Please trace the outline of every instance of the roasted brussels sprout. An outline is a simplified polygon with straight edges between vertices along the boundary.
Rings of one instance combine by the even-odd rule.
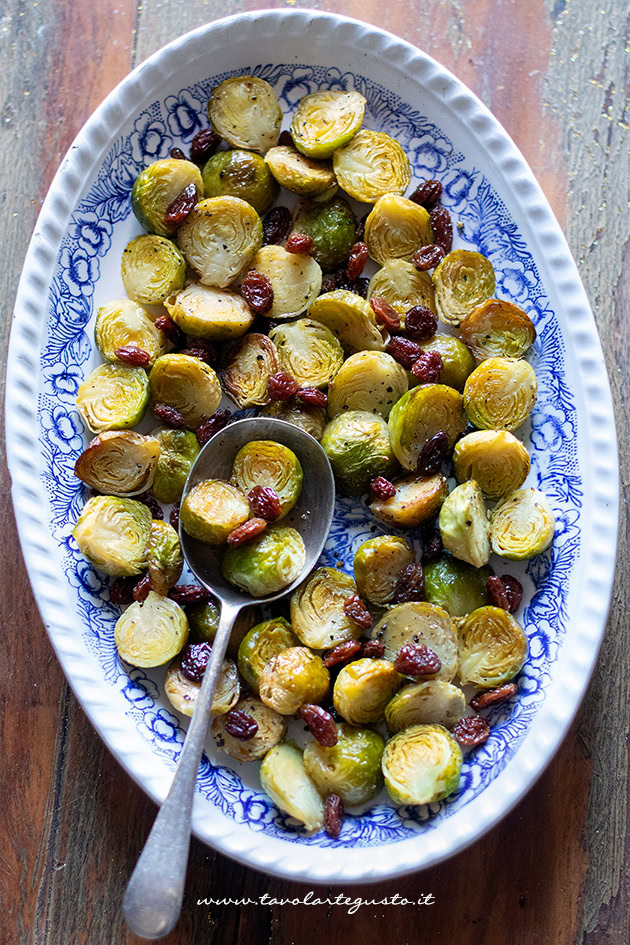
[[[170,665],[166,673],[164,684],[164,690],[167,697],[175,709],[183,715],[192,716],[194,711],[195,703],[201,684],[190,679],[181,671],[181,657],[177,657]],[[211,714],[217,716],[224,715],[238,704],[240,692],[240,686],[237,669],[233,661],[225,659],[222,665],[212,703]]]
[[[435,289],[438,312],[443,322],[453,325],[459,325],[474,308],[492,296],[495,289],[495,276],[492,264],[488,259],[479,253],[466,250],[453,250],[438,264],[433,273],[433,281]]]
[[[237,197],[219,196],[202,200],[188,215],[178,231],[179,246],[189,266],[197,272],[203,284],[225,288],[244,272],[262,245],[262,222],[256,210],[247,202]]]
[[[302,318],[292,322],[284,323],[275,327],[268,335],[277,348],[280,369],[291,374],[301,386],[323,387],[329,383],[343,364],[344,356],[342,347],[337,339],[328,328],[308,318]]]
[[[335,152],[333,159],[333,168],[339,185],[352,197],[361,202],[370,203],[376,202],[383,195],[389,193],[403,194],[411,182],[411,170],[408,158],[400,144],[386,133],[366,130],[361,130],[348,145]]]
[[[220,616],[219,607],[210,599],[207,603],[202,602],[186,606],[186,611],[189,623],[191,642],[198,643],[202,642],[213,643],[218,628]],[[242,609],[234,622],[227,648],[227,655],[236,660],[241,642],[252,628],[260,620],[260,612],[255,606]]]
[[[309,157],[323,159],[331,157],[335,151],[347,144],[358,132],[362,124],[367,100],[357,91],[339,91],[327,90],[313,93],[301,99],[291,124],[291,134],[298,150]]]
[[[371,659],[367,658],[353,661],[342,668],[335,681],[333,691],[333,701],[336,711],[340,713],[347,722],[354,725],[374,724],[383,718],[385,707],[393,695],[399,688],[402,680],[391,662],[385,659]]]
[[[345,614],[344,604],[358,592],[354,581],[348,574],[335,568],[323,567],[314,571],[293,593],[291,600],[291,621],[293,629],[303,645],[320,650],[331,648],[339,644],[361,636],[361,628]]]
[[[166,222],[167,210],[176,198],[191,185],[195,186],[198,200],[203,197],[203,184],[201,174],[197,166],[188,160],[169,159],[157,160],[140,172],[132,188],[131,199],[132,210],[142,226],[149,232],[163,236],[169,236],[175,233],[177,225]]]
[[[368,291],[368,299],[375,297],[384,298],[398,313],[401,317],[401,328],[404,328],[404,316],[409,309],[417,305],[423,305],[435,313],[436,309],[433,285],[430,275],[426,272],[420,272],[410,263],[403,259],[387,259],[381,267],[370,280]]]
[[[299,647],[299,641],[288,622],[283,617],[278,617],[256,624],[244,637],[238,649],[238,664],[241,674],[251,689],[257,693],[264,668],[269,661],[283,651],[292,648]]]
[[[464,616],[487,603],[486,579],[493,573],[489,567],[477,568],[450,555],[443,555],[424,564],[425,597],[429,602],[443,607],[452,618]]]
[[[407,392],[408,387],[407,372],[391,355],[381,351],[363,351],[350,356],[342,365],[330,383],[328,394],[328,408],[329,416],[333,417],[345,411],[360,410],[380,414],[386,421],[394,404]]]
[[[314,245],[311,254],[325,272],[345,263],[355,241],[356,225],[354,213],[346,200],[338,196],[325,202],[318,198],[313,202],[304,201],[298,206],[293,223],[293,232],[303,233],[311,237]]]
[[[410,261],[417,248],[433,243],[433,236],[428,211],[414,202],[395,193],[388,193],[379,198],[365,221],[365,238],[370,256],[382,265],[389,259],[398,258]]]
[[[470,351],[461,340],[450,335],[436,334],[433,338],[420,344],[421,349],[426,352],[433,351],[438,351],[442,359],[442,366],[441,383],[454,388],[459,391],[463,391],[464,385],[466,380],[475,367],[475,361]]]
[[[338,726],[338,740],[335,746],[325,747],[316,741],[309,742],[304,751],[304,765],[307,773],[312,779],[322,795],[333,793],[340,797],[344,805],[353,806],[361,804],[371,799],[378,793],[382,784],[381,761],[384,749],[384,740],[379,734],[367,728],[358,728],[341,722]]]
[[[140,304],[160,304],[170,295],[184,286],[186,273],[186,263],[181,253],[171,241],[162,236],[145,234],[131,240],[123,252],[121,264],[121,274],[124,287],[130,299]]]
[[[263,408],[262,414],[289,422],[313,436],[316,440],[320,441],[326,425],[327,420],[325,408],[309,405],[296,400],[276,401]]]
[[[241,491],[229,483],[219,480],[204,480],[193,487],[187,494],[180,507],[180,521],[183,528],[191,537],[213,545],[223,544],[232,530],[247,521],[250,516],[249,504]]]
[[[176,294],[166,299],[165,304],[171,318],[183,331],[192,336],[208,340],[222,341],[241,337],[248,331],[253,321],[253,314],[244,299],[238,293],[225,289],[218,289],[193,283]]]
[[[389,476],[397,466],[391,447],[386,423],[381,416],[361,410],[352,410],[340,414],[328,423],[322,437],[321,444],[330,462],[340,489],[347,495],[358,495],[367,492],[371,480],[380,475]]]
[[[466,424],[462,395],[452,388],[442,384],[425,384],[409,390],[392,408],[388,423],[391,442],[394,453],[403,467],[409,470],[416,470],[420,453],[427,442],[440,431],[448,434],[450,447],[454,445],[457,437],[464,431]]]
[[[218,748],[222,749],[232,758],[240,762],[247,762],[262,759],[268,751],[280,743],[286,734],[286,722],[283,717],[254,697],[249,696],[240,700],[235,708],[249,717],[259,726],[254,736],[245,741],[236,738],[227,731],[224,719],[220,716],[214,719],[211,728],[211,733]]]
[[[212,90],[208,108],[208,116],[214,130],[234,148],[243,148],[264,154],[276,143],[282,120],[282,113],[274,90],[265,80],[249,75],[243,75],[225,80]]]
[[[149,398],[149,380],[146,373],[143,369],[120,364],[107,363],[101,365],[92,371],[79,387],[76,400],[77,409],[90,430],[94,433],[99,434],[109,430],[119,430],[135,426],[143,418]]]
[[[491,551],[490,546],[490,527],[482,492],[476,480],[470,480],[454,488],[441,507],[439,521],[440,532],[444,548],[457,558],[479,568],[488,563]]]
[[[160,666],[169,661],[180,652],[186,643],[188,635],[188,625],[186,616],[182,608],[174,601],[151,591],[142,603],[133,602],[116,621],[114,635],[119,657],[133,666],[144,668]]]
[[[346,290],[334,290],[318,297],[309,308],[309,317],[327,326],[337,337],[347,353],[359,352],[365,350],[376,350],[383,351],[389,339],[388,333],[377,323],[373,312],[369,304],[357,294]]]
[[[231,583],[245,590],[253,597],[262,597],[277,592],[292,583],[302,572],[306,558],[304,543],[299,533],[293,528],[277,525],[268,528],[257,537],[236,547],[228,548],[223,561],[223,575]]]
[[[269,404],[268,379],[279,370],[277,351],[273,342],[265,334],[252,332],[246,335],[242,340],[231,347],[226,355],[222,376],[224,387],[231,398],[241,409]]]
[[[170,588],[174,586],[182,573],[183,565],[183,558],[178,535],[174,528],[168,523],[162,520],[152,520],[151,528],[146,550],[146,562],[152,589],[161,595],[166,596]]]
[[[526,421],[535,405],[537,393],[537,382],[535,372],[526,361],[503,358],[491,358],[482,362],[471,374],[467,380],[464,389],[464,406],[469,419],[477,428],[514,431]]]
[[[149,355],[151,363],[166,351],[166,337],[154,324],[152,317],[139,305],[129,299],[119,299],[100,307],[97,313],[95,328],[95,338],[98,349],[105,360],[117,363],[116,349],[134,345]]]
[[[180,411],[191,429],[195,429],[206,419],[213,415],[219,405],[222,396],[220,383],[214,370],[201,359],[188,355],[172,353],[159,357],[151,370],[149,378],[150,390],[153,403],[164,403],[174,407]]]
[[[322,827],[324,814],[323,801],[315,786],[305,772],[302,754],[298,749],[287,743],[283,743],[273,748],[265,755],[260,767],[260,779],[262,787],[279,809],[303,824],[307,830],[313,831]]]
[[[152,487],[152,494],[160,501],[168,504],[178,501],[181,497],[185,483],[193,463],[199,452],[199,446],[195,435],[189,431],[182,430],[165,427],[159,427],[152,431],[152,436],[159,444],[159,456]]]
[[[393,661],[402,646],[408,644],[425,645],[436,653],[441,662],[441,669],[432,678],[442,679],[450,682],[456,674],[458,665],[457,635],[449,614],[441,607],[425,602],[411,602],[397,605],[389,609],[375,626],[372,634],[373,638],[379,640],[385,648],[385,659]]]
[[[402,528],[416,527],[436,515],[448,494],[448,485],[444,475],[438,474],[428,477],[423,477],[416,474],[409,474],[394,481],[396,493],[392,498],[384,500],[372,497],[369,508],[374,517],[391,527]]]
[[[96,496],[86,503],[72,533],[81,553],[100,571],[111,576],[133,576],[139,574],[146,566],[146,547],[151,528],[151,513],[145,504],[130,499],[107,496]]]
[[[205,197],[224,196],[237,197],[251,204],[259,214],[264,214],[277,197],[279,190],[278,185],[264,159],[254,152],[243,150],[221,150],[210,157],[203,168],[202,174]]]
[[[521,441],[508,431],[484,430],[471,433],[458,440],[453,454],[454,470],[458,483],[471,479],[476,480],[485,496],[491,499],[499,499],[507,493],[521,486],[527,477],[530,467],[530,459],[527,450]]]
[[[322,273],[319,264],[310,256],[287,252],[283,247],[276,245],[268,245],[261,248],[250,265],[252,269],[268,277],[273,287],[273,305],[265,316],[271,319],[286,319],[295,317],[305,312],[321,291]]]
[[[277,146],[269,150],[264,158],[271,173],[277,182],[288,190],[302,196],[316,196],[327,192],[337,184],[331,164],[313,160],[307,157],[292,147],[288,146]]]
[[[232,482],[245,496],[256,486],[271,487],[279,497],[282,507],[282,516],[286,515],[294,506],[300,496],[303,478],[302,466],[294,452],[284,445],[271,440],[255,440],[249,442],[239,450],[234,460],[232,474]]]
[[[440,724],[447,728],[451,727],[464,716],[466,709],[466,700],[462,690],[456,686],[443,680],[436,679],[405,686],[391,699],[385,709],[385,717],[388,730],[392,735],[413,725],[430,724]]]
[[[496,356],[519,358],[523,356],[532,345],[536,337],[536,330],[532,321],[528,314],[518,306],[505,300],[489,299],[472,310],[460,325],[460,331],[462,338],[479,361]]]
[[[317,704],[323,699],[328,689],[330,680],[328,670],[324,667],[321,657],[311,652],[307,647],[295,646],[282,651],[268,661],[263,668],[259,684],[259,694],[264,703],[283,715],[292,715],[304,704]]]
[[[373,537],[363,542],[356,551],[353,564],[354,576],[360,596],[375,605],[386,605],[392,601],[400,573],[415,560],[414,551],[404,538],[392,535]]]
[[[527,638],[521,626],[513,616],[501,608],[490,606],[485,606],[472,612],[459,626],[459,675],[463,685],[470,683],[483,688],[495,688],[509,681],[520,671],[528,655],[528,645]]]
[[[523,488],[509,492],[495,508],[491,515],[491,541],[492,549],[496,554],[509,559],[517,560],[530,558],[545,551],[553,541],[555,529],[555,517],[548,499],[543,493],[534,488]]]
[[[388,793],[396,804],[417,805],[434,803],[447,797],[458,788],[463,758],[460,747],[447,729],[440,725],[413,725],[393,736],[386,744],[382,762],[382,768]]]
[[[156,438],[128,431],[107,431],[94,438],[76,461],[74,469],[75,475],[90,487],[106,495],[127,497],[137,495],[150,489],[153,483],[160,452],[160,444]]]

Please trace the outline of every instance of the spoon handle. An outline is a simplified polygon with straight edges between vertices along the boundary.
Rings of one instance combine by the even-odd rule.
[[[147,939],[159,939],[172,930],[179,918],[183,896],[190,842],[191,818],[195,784],[202,752],[206,737],[213,697],[233,623],[241,607],[222,603],[219,625],[212,647],[212,654],[206,669],[177,767],[169,792],[158,813],[151,831],[127,887],[123,903],[123,911],[128,926],[134,933]]]

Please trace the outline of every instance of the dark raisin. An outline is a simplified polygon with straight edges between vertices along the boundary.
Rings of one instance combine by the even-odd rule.
[[[287,207],[279,206],[270,210],[266,215],[263,221],[263,245],[278,244],[282,242],[288,233],[291,223],[291,213]]]
[[[155,415],[164,423],[175,428],[187,428],[187,422],[181,411],[170,405],[158,402],[152,405],[152,409]]]
[[[490,726],[486,719],[479,716],[467,716],[456,723],[451,730],[451,733],[458,743],[465,747],[473,747],[481,744],[488,740],[491,730]]]
[[[383,476],[378,476],[370,482],[370,493],[377,499],[384,501],[393,497],[396,495],[396,488],[394,484]]]
[[[509,601],[505,586],[501,578],[497,576],[489,576],[486,581],[486,587],[489,603],[494,606],[509,612]]]
[[[439,529],[435,524],[427,524],[422,529],[422,557],[423,561],[429,561],[434,559],[442,553],[443,549],[443,545]]]
[[[127,345],[115,349],[115,355],[118,360],[129,365],[141,367],[148,367],[152,358],[149,353],[135,345]]]
[[[294,142],[291,133],[287,130],[282,130],[280,133],[277,144],[279,146],[294,147]]]
[[[212,653],[212,645],[206,642],[196,644],[189,644],[184,651],[182,657],[180,665],[182,674],[194,683],[201,683],[206,669]]]
[[[178,353],[184,355],[197,358],[210,365],[215,363],[217,356],[215,347],[207,342],[194,339],[185,347],[181,349]]]
[[[385,652],[385,647],[380,641],[372,639],[373,640],[368,640],[363,643],[361,653],[362,658],[383,659]]]
[[[415,252],[412,257],[412,262],[416,269],[420,271],[427,271],[436,267],[440,262],[444,256],[444,251],[440,245],[433,244],[422,247]]]
[[[206,589],[199,585],[176,585],[169,590],[168,596],[178,604],[183,605],[197,603],[206,603],[210,598],[210,594]]]
[[[215,412],[211,417],[206,420],[197,428],[196,433],[197,440],[200,446],[204,446],[210,439],[213,436],[227,425],[231,418],[230,410],[222,409]]]
[[[111,602],[117,605],[124,605],[132,603],[134,599],[133,594],[134,588],[137,582],[136,577],[123,577],[115,579],[110,586],[110,598]]]
[[[402,337],[393,337],[388,343],[385,350],[406,369],[411,369],[414,363],[423,351],[416,342],[408,338]]]
[[[271,522],[281,517],[283,511],[282,504],[278,495],[272,488],[258,485],[251,489],[247,497],[251,508],[254,515],[267,521]]]
[[[156,317],[154,324],[157,329],[163,332],[172,344],[179,348],[183,346],[183,335],[179,328],[171,318],[166,315]]]
[[[172,507],[169,519],[171,525],[177,532],[179,529],[179,521],[181,501],[177,501]]]
[[[438,326],[438,319],[434,312],[425,306],[419,304],[409,309],[405,316],[405,326],[407,333],[411,339],[418,342],[425,341],[432,337],[436,333]]]
[[[335,275],[323,277],[321,286],[320,295],[329,293],[333,291],[337,288]]]
[[[364,268],[368,258],[368,248],[365,242],[359,241],[352,246],[349,255],[348,262],[346,268],[346,274],[349,280],[354,281],[360,276]]]
[[[292,254],[301,255],[307,255],[311,253],[314,247],[314,243],[313,239],[310,235],[298,232],[291,235],[288,239],[285,245],[286,251]]]
[[[260,518],[252,518],[243,524],[237,527],[230,532],[227,538],[227,543],[229,547],[236,547],[254,538],[263,532],[267,526],[267,520]]]
[[[365,228],[365,224],[368,217],[370,213],[366,213],[360,220],[357,225],[355,233],[355,239],[358,243],[364,241]]]
[[[183,150],[178,147],[174,147],[170,150],[169,154],[172,159],[181,160],[187,160],[186,156]]]
[[[241,294],[253,312],[258,315],[264,315],[270,311],[273,305],[274,297],[273,287],[270,279],[262,273],[252,270],[243,277],[241,285]]]
[[[297,392],[297,397],[302,401],[312,406],[322,407],[326,407],[328,402],[328,398],[326,393],[314,387],[302,387]]]
[[[196,134],[191,141],[190,154],[190,160],[199,165],[203,165],[215,152],[221,142],[221,137],[210,129],[204,129]]]
[[[339,836],[343,824],[344,810],[343,803],[339,795],[333,794],[329,794],[325,802],[324,807],[323,827],[327,835],[335,839]]]
[[[145,574],[136,584],[133,590],[133,599],[137,602],[144,602],[152,588],[150,578],[148,574]]]
[[[523,588],[519,580],[510,574],[505,574],[500,577],[504,585],[508,601],[508,609],[511,614],[516,613],[521,605],[523,594]]]
[[[409,199],[429,210],[437,204],[441,197],[442,191],[442,184],[437,180],[431,179],[423,182],[414,190]]]
[[[453,238],[453,232],[451,218],[449,211],[445,208],[441,206],[435,206],[430,213],[430,221],[433,232],[435,242],[443,251],[445,255],[451,251]]]
[[[267,388],[269,396],[273,401],[282,401],[287,400],[295,395],[299,389],[299,385],[293,376],[286,372],[279,372],[268,378]]]
[[[166,226],[171,227],[177,227],[183,223],[186,218],[196,205],[198,201],[195,183],[191,183],[168,205],[165,215],[164,221]]]
[[[496,688],[479,692],[470,700],[470,704],[476,711],[480,711],[494,705],[500,705],[510,700],[517,693],[517,686],[513,683],[508,683]]]
[[[346,663],[355,658],[362,648],[361,644],[355,640],[351,640],[343,643],[339,644],[327,653],[323,658],[323,665],[327,668],[331,668],[342,663]]]
[[[311,704],[303,704],[296,715],[304,721],[305,721],[311,733],[318,742],[325,747],[332,747],[338,743],[338,732],[336,724],[330,713],[320,706]]]
[[[232,709],[224,716],[224,727],[227,733],[238,740],[243,741],[247,741],[254,737],[258,731],[258,724],[254,718],[243,710],[236,709]]]
[[[393,598],[394,602],[399,604],[407,602],[424,600],[424,577],[422,565],[418,563],[412,563],[404,568],[399,575],[396,585]]]
[[[436,653],[425,645],[404,644],[395,657],[394,666],[399,673],[414,679],[426,676],[433,676],[440,671],[442,664]]]
[[[400,317],[391,304],[381,297],[374,296],[368,301],[371,307],[377,320],[386,327],[388,331],[393,332],[400,331],[401,326]]]
[[[373,619],[365,604],[358,595],[353,595],[344,602],[344,612],[351,620],[363,629],[370,629],[373,623]]]
[[[354,281],[352,291],[366,300],[368,293],[370,280],[365,277],[360,277]]]
[[[437,431],[424,445],[419,455],[417,466],[418,473],[422,476],[431,476],[436,474],[440,470],[442,463],[446,457],[449,447],[449,436],[443,431]]]
[[[334,275],[335,281],[335,288],[353,292],[353,284],[347,275],[345,265],[337,270]]]
[[[421,352],[418,358],[413,364],[411,370],[412,374],[423,384],[428,383],[438,383],[441,377],[443,368],[443,363],[441,354],[436,349],[431,351]]]

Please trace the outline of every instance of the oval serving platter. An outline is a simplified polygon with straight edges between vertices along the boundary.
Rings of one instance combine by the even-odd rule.
[[[78,385],[99,359],[92,338],[97,306],[123,294],[119,268],[122,248],[140,229],[130,210],[130,190],[139,170],[177,145],[184,147],[206,123],[206,104],[213,85],[229,76],[251,71],[274,85],[287,120],[302,96],[319,89],[358,89],[367,99],[366,125],[396,136],[411,159],[416,179],[438,177],[455,223],[455,246],[478,250],[490,258],[497,273],[497,294],[527,309],[539,333],[531,358],[539,381],[539,398],[526,439],[533,460],[530,481],[548,494],[558,520],[553,548],[516,572],[525,585],[525,605],[519,615],[530,641],[530,654],[511,704],[493,710],[491,739],[465,759],[459,791],[440,806],[396,809],[384,796],[346,818],[339,840],[299,832],[261,791],[256,766],[239,766],[209,745],[200,770],[193,817],[195,835],[224,853],[268,873],[316,883],[373,881],[428,866],[462,849],[498,821],[528,789],[557,749],[585,690],[603,634],[614,570],[618,496],[617,453],[611,399],[600,345],[589,305],[564,237],[526,163],[498,122],[467,88],[429,57],[385,31],[336,15],[294,10],[243,14],[207,25],[171,43],[132,72],[108,97],[82,129],[56,175],[40,215],[20,280],[11,339],[7,384],[7,438],[14,504],[24,556],[42,617],[69,682],[104,741],[133,778],[159,803],[166,796],[185,733],[185,724],[162,695],[163,671],[132,670],[118,660],[112,636],[118,609],[109,602],[107,585],[79,553],[70,532],[86,498],[72,468],[87,439],[74,403]],[[354,549],[377,529],[361,501],[340,499],[322,563],[351,569]],[[364,847],[378,847],[378,856],[366,856]]]

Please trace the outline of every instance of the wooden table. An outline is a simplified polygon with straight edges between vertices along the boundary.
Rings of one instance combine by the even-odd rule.
[[[334,894],[417,897],[430,892],[436,900],[432,907],[365,907],[352,916],[341,906],[195,906],[205,896],[290,898],[304,895],[304,888],[250,872],[193,841],[184,913],[169,945],[238,942],[242,945],[382,942],[397,945],[413,942],[467,945],[627,945],[630,927],[630,835],[626,813],[629,787],[630,637],[626,510],[622,511],[620,559],[610,622],[599,664],[580,715],[550,768],[511,815],[468,851],[437,868],[369,890],[334,888]],[[625,1],[565,0],[333,0],[309,5],[351,15],[389,29],[432,54],[482,97],[524,152],[566,232],[596,313],[615,398],[624,471],[628,469],[630,258],[628,198],[630,22]],[[119,908],[124,887],[156,810],[105,749],[66,685],[35,607],[20,554],[3,469],[2,564],[0,835],[1,942],[7,945],[118,945],[140,941],[126,932]],[[132,67],[175,36],[225,14],[264,7],[309,6],[291,0],[73,0],[4,0],[0,25],[2,224],[0,279],[5,313],[0,330],[5,343],[18,275],[39,207],[63,154],[89,114]]]

